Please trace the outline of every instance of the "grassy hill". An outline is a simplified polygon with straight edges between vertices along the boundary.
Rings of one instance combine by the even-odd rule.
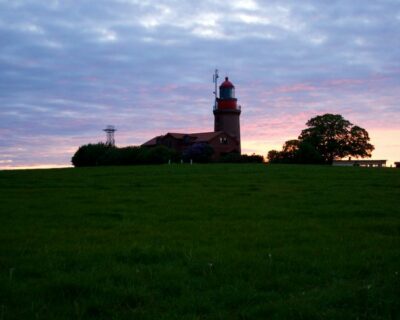
[[[0,319],[300,319],[400,319],[400,170],[388,169],[344,168],[316,166],[210,165],[147,166],[17,171],[0,171]]]

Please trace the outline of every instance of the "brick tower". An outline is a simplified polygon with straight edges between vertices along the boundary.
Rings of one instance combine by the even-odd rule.
[[[235,87],[229,80],[227,76],[224,82],[220,85],[219,90],[219,97],[220,98],[216,97],[216,101],[213,112],[214,114],[214,132],[222,131],[227,133],[233,137],[237,139],[239,146],[239,153],[240,151],[240,121],[241,107],[237,105],[237,100],[235,97]]]

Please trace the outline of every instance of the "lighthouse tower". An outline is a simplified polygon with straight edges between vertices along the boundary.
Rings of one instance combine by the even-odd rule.
[[[214,132],[223,131],[236,138],[239,144],[239,153],[240,151],[240,123],[239,119],[241,112],[241,107],[237,105],[237,100],[235,97],[235,87],[229,80],[227,76],[224,82],[220,85],[219,90],[219,99],[217,96],[213,111],[214,115]]]

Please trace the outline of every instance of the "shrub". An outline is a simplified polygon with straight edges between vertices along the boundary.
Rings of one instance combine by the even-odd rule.
[[[241,161],[241,155],[237,152],[232,152],[221,156],[219,160],[219,162],[226,163],[240,163]]]
[[[212,159],[212,155],[214,154],[214,149],[207,143],[194,143],[194,144],[190,146],[184,151],[182,156],[183,160],[187,162],[191,160],[195,161],[193,162],[204,163],[211,162]]]
[[[130,146],[129,147],[119,148],[119,160],[121,165],[130,165],[139,164],[140,154],[143,148],[144,147]]]
[[[320,164],[324,163],[324,159],[322,157],[315,148],[314,146],[307,142],[302,141],[298,140],[290,140],[286,141],[281,151],[272,150],[268,152],[268,156],[267,156],[269,163],[295,164]]]
[[[107,145],[103,143],[99,143],[97,144],[90,144],[79,147],[79,148],[72,158],[72,164],[76,167],[93,166],[102,165],[100,166],[117,165],[126,165],[149,164],[159,164],[168,163],[169,160],[178,162],[179,156],[175,150],[162,146],[158,146],[153,148],[143,147],[137,147],[133,146],[121,148],[113,147]]]
[[[164,146],[157,146],[151,148],[145,147],[141,147],[138,156],[138,163],[145,164],[159,164],[168,163],[169,160],[173,161],[177,158],[176,151],[172,149],[168,148]]]
[[[225,155],[220,158],[219,162],[228,163],[261,163],[265,162],[263,156],[254,154],[250,155],[244,154],[242,155],[236,152],[232,152]]]
[[[76,152],[73,156],[71,160],[72,164],[76,167],[94,166],[99,165],[99,161],[101,157],[103,157],[106,153],[115,148],[110,146],[103,143],[98,143],[96,144],[91,144],[80,146]]]
[[[253,153],[254,154],[249,155],[245,154],[241,155],[241,162],[244,163],[263,163],[264,161],[264,157],[262,155],[258,155]]]

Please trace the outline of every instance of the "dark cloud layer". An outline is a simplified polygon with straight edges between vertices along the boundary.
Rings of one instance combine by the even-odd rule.
[[[63,1],[0,1],[0,167],[42,164],[69,164],[70,156],[79,144],[103,139],[101,129],[110,122],[118,128],[117,140],[121,145],[138,144],[157,134],[169,131],[212,130],[212,90],[211,75],[215,66],[232,78],[237,87],[237,93],[243,108],[243,144],[246,150],[266,153],[268,149],[297,134],[309,117],[322,112],[338,112],[369,130],[389,130],[399,134],[400,68],[400,1],[394,1],[254,1],[250,0],[222,1],[182,1],[174,0],[152,1],[135,0]],[[391,148],[400,157],[398,144],[391,143]]]

